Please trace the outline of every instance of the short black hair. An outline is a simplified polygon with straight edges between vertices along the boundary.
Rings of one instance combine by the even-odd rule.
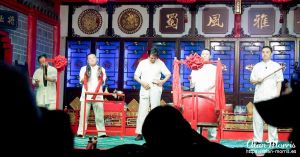
[[[210,49],[206,48],[205,48],[200,52],[203,53],[201,52],[205,50],[209,51],[209,52],[211,56],[211,52]]]
[[[152,49],[148,50],[148,55],[150,55],[148,56],[153,55],[158,57],[159,56],[159,52],[157,48],[150,48]]]
[[[88,56],[93,55],[97,56],[95,55],[97,54],[91,53],[90,53],[86,55],[86,58],[88,58]]]
[[[268,46],[264,46],[263,45],[262,50],[265,48],[268,48],[271,52],[272,53],[273,52],[272,47]]]
[[[39,55],[37,59],[38,63],[40,63],[40,59],[43,58],[47,59],[47,55],[45,54],[41,54],[43,55]]]

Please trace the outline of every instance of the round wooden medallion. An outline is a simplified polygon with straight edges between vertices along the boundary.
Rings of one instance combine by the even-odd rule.
[[[141,13],[137,10],[132,8],[128,8],[128,9],[123,10],[120,14],[118,18],[118,25],[121,31],[127,34],[133,34],[135,33],[141,28],[143,20],[142,17]]]
[[[78,26],[81,31],[86,34],[93,34],[95,33],[101,28],[102,24],[102,17],[100,13],[97,10],[93,9],[88,9],[84,11],[79,15],[78,22]]]

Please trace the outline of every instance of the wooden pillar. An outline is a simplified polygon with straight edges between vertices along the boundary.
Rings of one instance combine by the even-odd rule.
[[[235,0],[234,13],[235,14],[234,19],[234,37],[239,38],[241,35],[241,19],[242,7],[241,2],[242,4],[242,0]]]
[[[36,14],[34,10],[30,10],[29,14],[28,15],[28,20],[27,45],[27,50],[26,61],[28,64],[28,70],[30,78],[32,75],[33,77],[34,70],[35,72],[36,58],[36,41],[37,23],[37,19]]]

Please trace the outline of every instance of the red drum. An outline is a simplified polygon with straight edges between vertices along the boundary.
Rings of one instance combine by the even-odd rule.
[[[186,120],[192,123],[193,119],[197,124],[202,123],[217,123],[218,121],[218,116],[215,111],[215,103],[214,98],[210,98],[203,95],[199,95],[194,97],[191,95],[186,95],[182,97],[182,99],[183,115]]]

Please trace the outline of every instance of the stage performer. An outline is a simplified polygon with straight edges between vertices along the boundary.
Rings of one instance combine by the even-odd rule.
[[[148,53],[148,58],[141,61],[138,65],[134,75],[134,79],[139,83],[141,84],[140,92],[139,97],[139,105],[137,121],[136,129],[136,133],[138,134],[135,140],[141,140],[143,139],[142,132],[142,126],[145,118],[150,110],[160,105],[161,96],[162,92],[162,87],[165,82],[170,78],[171,74],[171,73],[166,66],[163,61],[162,61],[157,57],[159,57],[159,53],[157,49],[156,48],[152,48]],[[161,80],[161,75],[162,73],[165,77],[165,78]]]
[[[97,65],[97,59],[95,54],[91,53],[87,55],[87,60],[88,64],[80,69],[80,83],[83,84],[82,89],[82,91],[80,99],[81,103],[80,114],[79,124],[77,134],[78,137],[82,137],[83,132],[84,108],[84,101],[85,93],[86,91],[96,93],[102,93],[103,91],[102,87],[105,83],[106,77],[106,73],[104,68],[99,65]],[[98,131],[105,131],[104,117],[104,113],[103,102],[87,102],[86,105],[86,117],[85,128],[87,128],[87,123],[91,107],[92,105],[95,117],[95,121],[96,127]],[[87,95],[87,100],[103,100],[103,96],[97,95]],[[98,132],[98,137],[102,138],[107,137],[107,136],[105,132]]]
[[[268,46],[264,46],[262,49],[262,57],[263,61],[260,62],[255,65],[252,70],[250,78],[250,82],[255,85],[254,102],[255,103],[267,100],[272,99],[279,96],[280,95],[281,87],[281,83],[284,79],[283,78],[282,67],[277,63],[271,60],[271,58],[272,48]],[[257,111],[254,105],[253,108],[253,123],[254,137],[253,141],[257,143],[263,142],[263,138],[264,122],[260,115]],[[273,126],[269,125],[268,126],[268,132],[269,142],[273,142],[277,143],[278,141],[278,135],[277,128]]]
[[[49,65],[47,61],[47,57],[45,54],[38,56],[38,61],[40,65],[40,67],[35,71],[32,79],[32,83],[35,87],[36,91],[36,101],[38,106],[46,108],[50,110],[55,110],[56,108],[56,87],[57,73],[57,69]]]
[[[197,70],[192,70],[190,77],[190,88],[195,90],[193,91],[195,92],[208,92],[215,93],[216,73],[216,66],[212,64],[204,64],[203,67]],[[201,57],[203,58],[204,62],[209,62],[211,57],[211,53],[209,49],[203,49],[201,53]],[[216,128],[208,128],[208,138],[214,140],[216,139],[217,132]],[[211,95],[207,95],[208,97],[212,97]]]

